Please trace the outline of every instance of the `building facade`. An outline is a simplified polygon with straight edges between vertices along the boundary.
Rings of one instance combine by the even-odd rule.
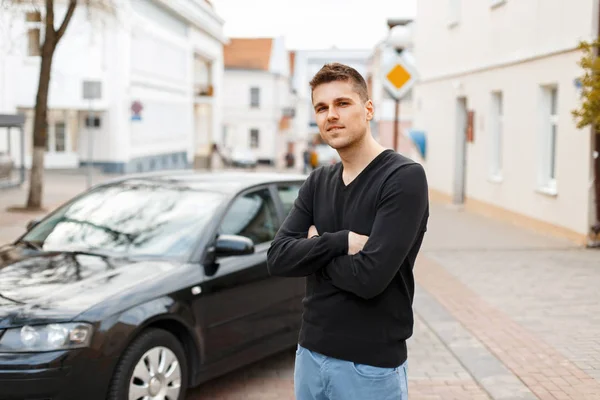
[[[415,58],[421,79],[414,92],[415,117],[414,126],[426,132],[428,151],[425,166],[432,191],[453,201],[474,208],[544,230],[556,231],[579,242],[586,242],[590,224],[593,219],[592,133],[589,129],[578,130],[570,112],[581,104],[576,80],[582,73],[577,63],[581,55],[577,48],[579,41],[593,39],[598,31],[598,5],[596,0],[527,2],[510,0],[448,0],[442,13],[436,0],[421,0],[418,5],[415,33]]]
[[[74,168],[91,162],[106,172],[128,173],[170,168],[185,168],[206,155],[215,135],[220,134],[223,68],[224,22],[214,11],[210,2],[203,0],[185,0],[174,2],[163,0],[129,0],[116,3],[116,9],[107,11],[78,7],[68,28],[57,48],[53,59],[48,106],[48,137],[45,161],[46,168]],[[44,9],[38,10],[23,5],[14,7],[1,16],[11,27],[0,39],[4,62],[0,66],[0,107],[7,113],[19,112],[26,115],[26,166],[31,165],[33,118],[40,62],[39,43],[43,41],[42,25]],[[56,5],[55,18],[61,21],[65,11],[65,6]],[[100,94],[91,100],[85,94]],[[0,133],[0,147],[6,141]]]
[[[276,38],[232,38],[225,48],[225,75],[223,113],[223,139],[221,143],[229,153],[238,150],[251,151],[260,163],[280,166],[284,156],[282,144],[290,125],[285,111],[291,106],[290,69],[289,59],[283,38]]]

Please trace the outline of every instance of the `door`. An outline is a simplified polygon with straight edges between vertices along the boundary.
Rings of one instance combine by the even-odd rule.
[[[467,143],[466,139],[467,121],[467,103],[466,98],[462,97],[457,98],[456,109],[456,135],[455,158],[455,171],[454,182],[453,203],[459,205],[464,205],[466,189],[466,149]]]
[[[259,345],[273,337],[288,330],[285,319],[279,318],[281,312],[278,308],[283,292],[278,286],[282,281],[270,277],[267,268],[267,251],[279,227],[279,220],[274,200],[267,187],[242,194],[234,200],[225,215],[218,230],[219,234],[231,234],[249,237],[255,245],[255,252],[250,255],[216,258],[216,265],[206,270],[214,271],[212,275],[208,274],[202,285],[203,290],[195,309],[203,325],[205,341],[206,361],[210,363]]]
[[[79,158],[72,143],[73,133],[77,126],[77,115],[75,111],[55,110],[48,110],[47,138],[45,151],[45,167],[49,169],[54,168],[77,168],[79,164]]]

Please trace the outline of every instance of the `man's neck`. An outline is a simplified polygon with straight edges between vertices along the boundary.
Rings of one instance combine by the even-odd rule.
[[[375,141],[371,135],[366,135],[362,141],[355,144],[354,146],[338,151],[343,165],[344,172],[351,176],[359,173],[381,153],[386,149]]]

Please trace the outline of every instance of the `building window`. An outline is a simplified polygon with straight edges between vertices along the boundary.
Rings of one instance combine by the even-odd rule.
[[[256,87],[252,87],[250,90],[250,104],[251,108],[258,108],[260,105],[260,89]]]
[[[490,151],[491,149],[490,164],[490,178],[497,181],[502,179],[502,168],[503,146],[503,97],[501,92],[492,93],[492,106],[490,122],[491,126]]]
[[[65,122],[56,122],[54,130],[54,146],[55,146],[54,150],[57,152],[64,152],[65,150],[66,130],[66,126]]]
[[[25,17],[27,29],[27,39],[28,37],[27,46],[28,46],[27,53],[30,56],[41,56],[41,13],[38,11],[34,12],[27,12]]]
[[[257,129],[251,129],[250,132],[250,147],[253,148],[258,148],[259,146],[259,130]]]
[[[558,123],[558,91],[557,87],[542,87],[542,103],[541,112],[542,116],[541,131],[541,149],[542,153],[540,159],[539,187],[543,191],[552,194],[556,194],[557,190],[556,183],[557,159]]]
[[[447,0],[448,2],[448,25],[451,27],[458,24],[460,20],[461,8],[461,1],[463,0]]]
[[[199,56],[195,54],[194,59],[194,78],[195,92],[196,96],[214,96],[214,90],[212,76],[212,64]]]

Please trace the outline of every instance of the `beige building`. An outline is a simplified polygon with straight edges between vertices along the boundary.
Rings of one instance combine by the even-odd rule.
[[[579,105],[579,90],[576,83],[582,72],[577,64],[581,54],[576,50],[579,41],[591,39],[597,31],[598,0],[547,0],[534,2],[510,0],[450,0],[443,3],[449,7],[440,9],[438,0],[419,0],[415,32],[415,56],[421,80],[414,92],[415,110],[414,126],[425,131],[427,136],[427,156],[424,162],[432,192],[460,204],[540,229],[562,234],[581,243],[587,242],[588,229],[595,217],[593,202],[593,139],[590,129],[578,130],[570,112]]]

